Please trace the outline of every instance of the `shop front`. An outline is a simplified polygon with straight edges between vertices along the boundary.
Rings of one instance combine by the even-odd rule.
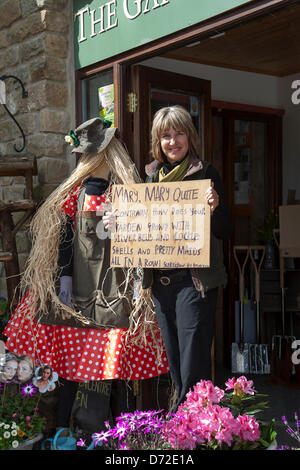
[[[239,271],[234,259],[234,246],[262,246],[258,230],[266,215],[286,202],[289,189],[300,189],[294,173],[300,170],[295,154],[300,151],[300,143],[297,128],[300,124],[299,110],[291,99],[300,71],[300,59],[297,36],[300,23],[300,2],[283,0],[257,1],[233,0],[223,1],[139,0],[110,1],[100,0],[73,0],[76,101],[76,124],[100,115],[114,122],[143,179],[145,165],[151,161],[150,146],[151,121],[156,110],[163,106],[180,104],[188,109],[201,138],[202,158],[213,163],[222,176],[234,223],[234,232],[229,242],[224,243],[224,253],[228,274],[228,286],[220,292],[216,319],[215,353],[216,363],[230,368],[231,346],[237,335],[237,312],[239,300],[252,305],[248,326],[250,337],[255,326],[255,296],[251,274],[247,277],[243,299],[239,299],[238,288]],[[275,303],[260,314],[261,341],[271,345],[272,336],[280,329],[280,304]],[[271,272],[276,282],[279,275],[277,258]],[[147,387],[143,387],[143,406],[147,406]],[[297,330],[297,319],[290,318],[289,326]]]

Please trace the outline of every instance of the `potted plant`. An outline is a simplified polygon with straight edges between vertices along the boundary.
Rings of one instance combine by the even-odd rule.
[[[31,448],[34,442],[40,440],[43,436],[42,432],[45,427],[45,418],[40,416],[38,412],[38,408],[39,394],[35,386],[31,383],[21,385],[13,383],[0,383],[0,402],[1,406],[0,413],[0,450],[14,450]]]
[[[264,450],[275,444],[276,433],[275,428],[275,419],[268,422],[261,421],[254,416],[267,407],[267,402],[261,401],[266,395],[256,393],[253,387],[253,383],[242,376],[237,379],[233,378],[227,381],[225,391],[213,385],[211,381],[202,380],[191,390],[187,393],[185,402],[180,405],[176,413],[163,414],[163,410],[122,414],[116,421],[116,425],[112,427],[106,422],[107,430],[92,434],[92,444],[87,448],[91,449],[101,445],[100,449],[130,450]],[[77,444],[85,447],[85,442],[81,440]]]

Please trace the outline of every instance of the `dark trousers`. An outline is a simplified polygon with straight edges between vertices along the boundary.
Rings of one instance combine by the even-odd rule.
[[[195,289],[189,271],[185,281],[171,283],[167,286],[163,286],[155,276],[152,292],[158,323],[161,330],[167,354],[171,376],[178,396],[177,406],[184,401],[186,393],[200,380],[211,380],[211,348],[214,331],[214,319],[217,301],[218,289],[209,290],[204,297]]]

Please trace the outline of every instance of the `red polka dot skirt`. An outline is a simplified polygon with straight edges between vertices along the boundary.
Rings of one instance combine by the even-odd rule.
[[[79,381],[92,381],[113,379],[132,380],[148,379],[165,373],[169,371],[167,358],[159,328],[155,323],[153,327],[153,333],[146,343],[138,346],[134,344],[133,337],[129,337],[125,345],[126,329],[115,328],[107,329],[95,329],[67,327],[52,325],[45,325],[38,323],[28,315],[30,306],[29,306],[28,294],[21,301],[9,322],[4,332],[7,337],[6,348],[17,355],[27,355],[33,357],[36,362],[50,365],[59,376],[68,380]],[[78,191],[79,187],[75,187],[65,204],[64,209],[71,217],[75,217]],[[106,201],[101,195],[102,200],[96,199],[100,196],[91,196],[85,201],[84,210],[89,210],[88,206],[93,207]],[[161,355],[157,354],[156,345],[160,345]]]

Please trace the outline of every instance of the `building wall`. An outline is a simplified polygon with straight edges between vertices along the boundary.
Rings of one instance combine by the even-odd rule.
[[[0,104],[0,156],[20,157],[27,154],[36,156],[38,165],[38,175],[34,181],[34,197],[38,200],[48,195],[69,173],[71,158],[70,151],[64,141],[64,136],[75,124],[73,45],[72,1],[58,0],[5,0],[0,2],[0,76],[12,74],[22,80],[28,93],[28,98],[22,99],[21,86],[11,79],[5,80],[6,92],[6,104],[23,129],[26,136],[26,149],[18,155],[13,146],[20,148],[22,141],[19,130],[5,110]],[[0,177],[0,199],[24,199],[24,182],[22,177]],[[21,271],[31,246],[24,228],[17,236],[17,245]],[[6,286],[3,263],[0,263],[0,295],[6,295]],[[16,213],[13,220],[17,220],[22,214]]]

